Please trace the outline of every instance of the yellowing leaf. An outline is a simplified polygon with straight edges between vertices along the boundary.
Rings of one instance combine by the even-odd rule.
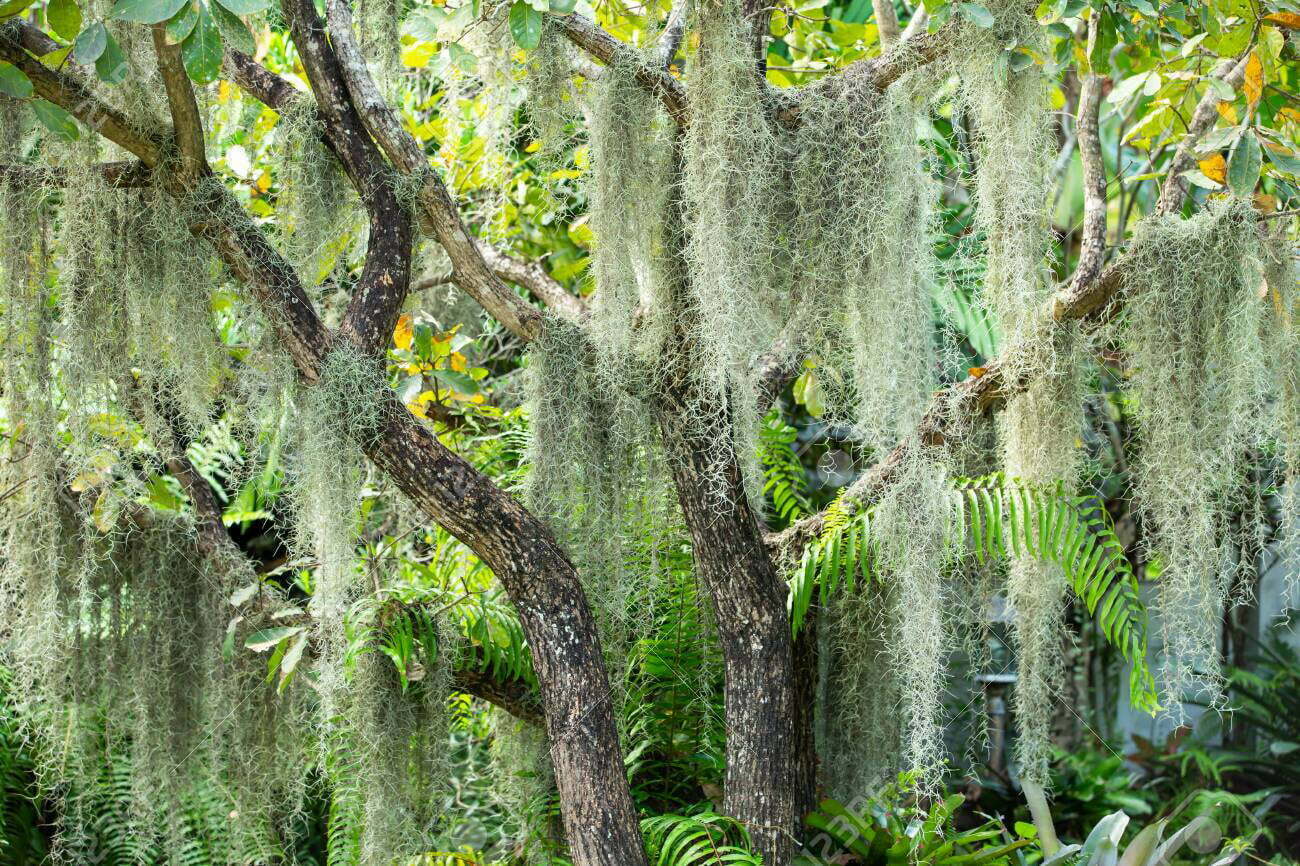
[[[1252,51],[1247,61],[1243,89],[1247,97],[1248,104],[1253,107],[1261,99],[1264,82],[1264,73],[1262,64],[1256,51]]]
[[[1225,158],[1220,153],[1215,153],[1199,161],[1198,164],[1201,171],[1204,175],[1217,183],[1221,184],[1226,182],[1226,175],[1227,167]]]
[[[1300,28],[1300,13],[1292,12],[1278,12],[1269,14],[1264,16],[1262,20],[1275,24],[1284,28],[1296,30]]]
[[[1229,124],[1236,125],[1238,122],[1238,117],[1234,106],[1231,102],[1225,101],[1219,101],[1216,105],[1218,112]]]
[[[1300,110],[1287,106],[1278,109],[1277,113],[1290,120],[1293,122],[1300,123]]]
[[[271,183],[271,177],[268,172],[263,171],[257,178],[254,183],[256,190],[261,193],[264,193],[268,190]]]
[[[1270,214],[1276,212],[1278,208],[1277,200],[1274,196],[1263,193],[1255,193],[1253,196],[1253,204],[1255,209],[1260,212],[1266,214]]]
[[[976,378],[981,378],[987,373],[987,369],[982,366],[977,366],[975,367],[970,367],[968,372],[971,377]]]
[[[405,313],[400,315],[393,336],[394,342],[398,349],[406,350],[411,347],[413,340],[413,321],[410,315]]]

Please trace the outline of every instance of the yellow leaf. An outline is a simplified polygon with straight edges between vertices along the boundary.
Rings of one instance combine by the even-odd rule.
[[[1235,108],[1231,102],[1225,101],[1219,101],[1216,105],[1218,112],[1229,124],[1234,125],[1238,124],[1238,117]]]
[[[986,374],[987,370],[985,367],[979,366],[974,367],[970,367],[968,372],[971,377],[976,378],[981,378]]]
[[[450,357],[450,365],[452,370],[458,372],[465,372],[467,368],[467,362],[465,356],[459,352],[455,352]]]
[[[1300,110],[1287,106],[1279,109],[1277,113],[1285,117],[1293,122],[1300,123]]]
[[[1257,104],[1261,97],[1264,83],[1264,73],[1262,64],[1256,51],[1252,51],[1247,61],[1243,88],[1250,106]]]
[[[258,191],[264,193],[268,190],[271,183],[271,177],[268,172],[263,171],[253,183]]]
[[[1221,154],[1215,153],[1210,156],[1200,160],[1198,164],[1201,171],[1205,176],[1218,183],[1225,183],[1226,179],[1226,161]]]
[[[1275,24],[1284,28],[1296,30],[1300,28],[1300,13],[1290,12],[1278,12],[1269,14],[1264,16],[1263,20]]]
[[[403,313],[399,317],[393,336],[394,342],[397,348],[404,350],[409,349],[412,344],[413,338],[413,322],[412,317],[408,314]]]

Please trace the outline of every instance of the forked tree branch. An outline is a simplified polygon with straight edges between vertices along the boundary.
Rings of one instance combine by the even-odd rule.
[[[605,31],[593,22],[575,13],[555,17],[569,40],[608,66],[620,65],[633,68],[636,80],[659,98],[668,113],[680,128],[688,124],[688,107],[686,91],[682,84],[665,69],[646,65],[638,53],[625,43]]]
[[[324,24],[310,0],[283,0],[282,7],[324,120],[324,130],[361,199],[369,217],[369,232],[363,269],[338,331],[341,336],[354,342],[366,355],[380,355],[388,345],[409,287],[413,237],[410,212],[399,200],[388,165],[370,137],[345,82],[343,68],[326,36]]]
[[[583,314],[582,302],[549,277],[541,267],[496,250],[472,237],[459,218],[459,210],[422,151],[383,99],[364,65],[351,33],[334,23],[339,17],[337,10],[327,9],[334,20],[330,21],[331,43],[338,58],[343,76],[362,122],[384,151],[395,168],[417,178],[420,228],[440,241],[457,266],[451,279],[512,333],[528,341],[539,331],[542,314],[500,282],[504,279],[521,285],[558,314],[575,319]],[[261,102],[276,110],[282,110],[301,93],[285,79],[268,70],[244,53],[228,51],[226,68],[232,79]],[[359,62],[373,93],[352,93],[354,61]],[[375,104],[387,111],[388,118],[370,112]],[[333,32],[348,32],[348,39],[334,36]],[[475,254],[487,263],[479,264],[472,259]]]
[[[23,72],[32,84],[35,95],[63,108],[84,124],[137,157],[148,167],[156,167],[162,160],[162,138],[145,135],[119,111],[102,102],[81,82],[69,74],[54,72],[28,53],[24,45],[34,41],[30,35],[31,25],[19,18],[0,23],[0,59],[13,65]]]
[[[1032,380],[1024,373],[1033,365],[1018,357],[1024,350],[1013,345],[998,359],[965,380],[945,388],[936,394],[914,434],[851,484],[844,498],[862,508],[877,500],[897,476],[906,459],[918,447],[936,446],[959,441],[973,426],[978,417],[1001,407],[1007,399],[1025,390]],[[1125,287],[1131,266],[1129,258],[1123,256],[1089,280],[1072,279],[1050,299],[1041,314],[1047,322],[1098,321],[1119,299],[1118,295]],[[1213,125],[1218,97],[1212,87],[1208,88],[1198,105],[1186,136],[1173,161],[1165,189],[1182,189],[1162,196],[1154,212],[1158,215],[1170,214],[1182,207],[1186,187],[1178,187],[1174,181],[1185,183],[1180,174],[1194,158],[1195,143]],[[801,548],[822,532],[826,511],[804,518],[785,530],[768,536],[769,546],[775,550],[788,551]],[[1244,78],[1245,58],[1220,65],[1215,75],[1236,89]],[[1104,189],[1102,227],[1104,234]],[[1022,371],[1014,375],[1009,370]]]

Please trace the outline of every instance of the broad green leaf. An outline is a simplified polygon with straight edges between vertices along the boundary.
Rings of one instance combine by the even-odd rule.
[[[230,12],[238,16],[242,16],[252,14],[266,10],[272,5],[272,0],[217,0],[220,5]]]
[[[1300,159],[1294,154],[1277,145],[1270,144],[1265,149],[1270,162],[1278,169],[1293,176],[1300,177]]]
[[[198,20],[201,7],[197,0],[189,0],[166,24],[165,29],[168,39],[174,44],[180,43],[193,32]]]
[[[19,99],[24,99],[32,95],[33,85],[24,73],[18,68],[7,62],[0,61],[0,92]]]
[[[117,0],[112,9],[111,18],[147,24],[160,23],[172,17],[187,0]]]
[[[248,636],[245,642],[245,648],[259,652],[272,648],[286,639],[303,631],[302,626],[280,626],[260,630]]]
[[[437,369],[432,371],[431,376],[457,392],[465,394],[477,394],[480,388],[473,378],[466,374],[450,370]]]
[[[95,22],[85,28],[76,38],[73,49],[73,57],[80,64],[87,65],[95,62],[103,52],[106,46],[108,35],[105,25],[101,22]]]
[[[969,21],[979,27],[987,29],[994,26],[995,19],[992,13],[982,4],[973,2],[962,2],[958,7],[959,13]]]
[[[1227,176],[1228,186],[1239,195],[1248,195],[1253,191],[1260,176],[1262,161],[1261,147],[1253,131],[1247,131],[1233,146],[1228,155]]]
[[[17,15],[21,13],[31,6],[34,0],[9,0],[9,2],[0,3],[0,20]]]
[[[515,0],[511,7],[509,14],[509,28],[515,43],[521,48],[527,50],[534,50],[540,42],[543,21],[542,14],[523,0]]]
[[[182,58],[187,72],[192,80],[200,84],[206,84],[216,80],[219,74],[223,52],[221,35],[216,23],[209,11],[205,9],[199,13],[199,17],[194,29],[182,43]]]
[[[223,38],[233,49],[251,55],[256,51],[256,44],[253,36],[246,25],[236,16],[219,4],[212,4],[209,8]]]
[[[1087,55],[1090,67],[1094,73],[1104,75],[1109,71],[1109,55],[1118,42],[1113,16],[1103,8],[1097,13],[1098,17],[1095,26],[1090,29],[1087,48]]]
[[[62,108],[52,103],[42,99],[34,99],[31,104],[39,121],[51,132],[64,140],[71,141],[77,140],[80,136],[80,130],[74,118]]]
[[[76,38],[81,29],[83,19],[81,10],[75,0],[50,0],[47,10],[47,19],[50,27],[57,36],[66,41],[70,41]]]
[[[95,62],[97,76],[106,83],[113,84],[121,83],[126,78],[129,68],[127,60],[124,53],[112,35],[108,33],[104,49]]]
[[[551,12],[559,14],[568,14],[574,11],[576,7],[576,0],[551,0],[550,7]]]

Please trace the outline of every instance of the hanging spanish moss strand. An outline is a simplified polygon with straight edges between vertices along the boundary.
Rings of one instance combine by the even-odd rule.
[[[1139,451],[1131,461],[1135,493],[1150,530],[1150,554],[1159,564],[1157,609],[1163,650],[1163,703],[1177,716],[1183,699],[1218,700],[1221,695],[1218,644],[1219,616],[1228,590],[1232,516],[1241,510],[1250,457],[1273,431],[1270,415],[1259,411],[1268,390],[1270,364],[1259,338],[1267,306],[1259,294],[1262,264],[1255,217],[1248,201],[1231,199],[1214,202],[1191,218],[1155,217],[1140,225],[1127,256],[1142,285],[1128,298],[1120,332],[1132,369],[1130,384],[1135,395]]]
[[[942,702],[947,682],[946,662],[950,642],[944,573],[956,561],[963,539],[960,511],[948,478],[950,473],[939,454],[923,453],[913,456],[901,469],[897,481],[876,507],[872,532],[877,541],[875,570],[889,586],[897,639],[890,648],[889,667],[897,672],[903,733],[902,763],[905,770],[915,773],[920,789],[932,792],[940,786],[944,760]]]

